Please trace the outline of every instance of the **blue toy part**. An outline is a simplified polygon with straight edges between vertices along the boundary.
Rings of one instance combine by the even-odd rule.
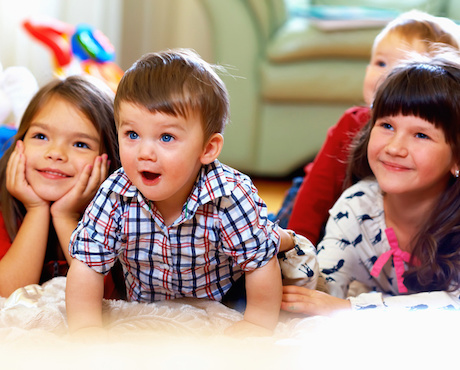
[[[100,63],[115,61],[115,50],[105,35],[101,32],[86,24],[78,24],[74,33],[71,39],[72,51],[79,59],[84,60],[90,59]]]
[[[11,144],[12,140],[11,140],[17,132],[17,129],[12,127],[4,126],[0,126],[0,157],[1,157]]]

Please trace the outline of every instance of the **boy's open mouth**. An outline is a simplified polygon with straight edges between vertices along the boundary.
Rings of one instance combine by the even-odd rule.
[[[151,181],[155,180],[156,179],[161,175],[157,173],[148,172],[143,170],[142,175],[146,180]]]

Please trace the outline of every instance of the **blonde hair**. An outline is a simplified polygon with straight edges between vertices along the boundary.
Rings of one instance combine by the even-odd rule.
[[[435,44],[446,44],[458,49],[460,45],[460,26],[450,19],[445,17],[434,16],[418,10],[413,10],[402,14],[387,24],[385,28],[381,31],[374,41],[373,49],[385,38],[391,35],[396,35],[411,44],[415,41],[419,41],[423,43],[428,54],[432,54]]]

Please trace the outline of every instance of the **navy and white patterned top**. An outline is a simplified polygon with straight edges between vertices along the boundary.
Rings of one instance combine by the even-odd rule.
[[[390,256],[378,275],[373,277],[371,273],[375,263],[382,254],[391,250],[387,235],[388,230],[385,221],[383,203],[383,196],[380,188],[375,180],[367,179],[357,183],[346,190],[329,212],[330,216],[326,226],[325,238],[318,244],[318,260],[320,268],[330,294],[342,298],[347,298],[349,285],[353,281],[357,281],[365,285],[369,291],[377,292],[381,294],[372,293],[362,294],[355,298],[350,298],[353,308],[381,307],[395,305],[409,308],[417,306],[422,307],[453,307],[460,308],[460,292],[431,292],[414,294],[409,291],[407,295],[400,291],[401,283],[398,288],[398,277],[395,270],[396,256]],[[407,262],[403,262],[404,269],[407,269]]]
[[[193,297],[220,300],[243,271],[250,271],[266,264],[278,251],[280,240],[277,225],[268,220],[266,206],[259,196],[249,177],[217,161],[203,166],[190,195],[183,207],[181,215],[171,226],[166,226],[161,215],[154,206],[150,209],[148,201],[129,180],[122,168],[115,172],[104,182],[72,235],[69,248],[72,256],[85,263],[97,272],[106,274],[118,258],[123,267],[129,300],[149,302],[182,297]]]

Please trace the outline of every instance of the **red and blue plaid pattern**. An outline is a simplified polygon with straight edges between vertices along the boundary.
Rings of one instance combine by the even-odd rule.
[[[233,169],[217,161],[203,167],[179,218],[169,227],[164,224],[162,216],[155,207],[149,207],[148,201],[128,179],[123,169],[118,170],[103,183],[71,238],[70,249],[72,255],[100,273],[107,273],[118,258],[123,266],[128,297],[132,300],[148,302],[183,297],[209,298],[220,301],[232,284],[245,271],[250,271],[264,265],[277,253],[280,240],[277,225],[268,220],[266,207],[249,178]]]

